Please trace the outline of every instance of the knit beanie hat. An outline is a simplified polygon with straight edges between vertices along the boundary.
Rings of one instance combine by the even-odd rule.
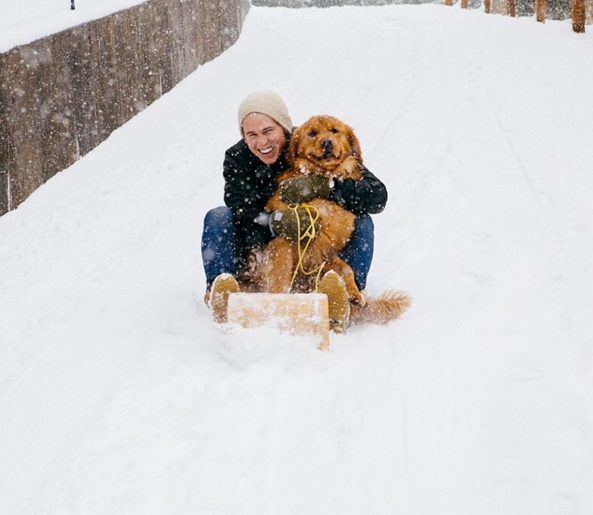
[[[269,116],[282,126],[290,134],[293,128],[291,119],[286,105],[281,97],[276,93],[272,91],[258,91],[250,94],[241,102],[238,111],[238,120],[241,133],[243,120],[249,113],[261,113]]]

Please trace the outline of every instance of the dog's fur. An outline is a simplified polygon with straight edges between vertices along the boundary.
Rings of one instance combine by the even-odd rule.
[[[322,273],[332,270],[336,271],[344,280],[352,304],[351,317],[353,321],[368,321],[384,323],[397,317],[409,306],[410,300],[404,293],[388,292],[377,298],[365,298],[356,285],[352,268],[338,256],[348,242],[354,229],[355,215],[330,200],[317,198],[306,203],[319,212],[320,229],[308,248],[302,264],[305,271],[312,271],[323,265]],[[294,131],[288,148],[289,169],[277,178],[277,184],[294,176],[315,174],[322,175],[335,182],[347,178],[357,180],[362,178],[362,158],[359,141],[350,126],[331,116],[323,115],[312,117]],[[297,243],[283,237],[275,237],[264,250],[251,257],[259,290],[275,293],[288,292],[295,268],[298,263]],[[307,275],[299,272],[292,287],[293,292],[312,292],[315,288],[315,274]],[[270,212],[287,209],[288,205],[281,200],[278,189],[265,208]]]
[[[278,184],[287,179],[301,175],[319,174],[334,180],[340,180],[347,177],[357,180],[361,178],[361,166],[360,145],[352,129],[335,118],[327,116],[317,116],[310,119],[295,130],[291,139],[288,152],[290,168],[277,178]],[[363,302],[363,297],[356,285],[352,270],[338,255],[348,242],[354,228],[355,216],[331,200],[316,198],[306,203],[315,208],[319,214],[320,230],[310,244],[304,257],[303,268],[309,272],[324,264],[323,271],[334,270],[344,279],[351,301],[359,303]],[[267,249],[270,255],[270,267],[268,275],[268,291],[277,292],[287,291],[295,268],[298,262],[297,244],[281,236],[271,241]],[[308,276],[299,272],[293,287],[296,291],[308,292],[314,289],[315,274]],[[265,208],[270,212],[289,208],[276,191]]]

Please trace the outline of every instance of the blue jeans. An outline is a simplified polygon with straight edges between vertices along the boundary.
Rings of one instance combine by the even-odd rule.
[[[226,272],[236,276],[243,264],[244,249],[238,248],[237,235],[231,210],[224,205],[207,211],[204,221],[201,245],[203,263],[208,289],[219,274]],[[353,271],[357,285],[360,290],[364,289],[372,260],[374,247],[374,225],[372,219],[369,215],[359,215],[355,221],[355,227],[351,238],[344,250],[340,253],[340,257],[346,261]]]

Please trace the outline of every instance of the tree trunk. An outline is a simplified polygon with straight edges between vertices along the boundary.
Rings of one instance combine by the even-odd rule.
[[[546,1],[547,0],[536,0],[536,5],[535,3],[536,11],[536,19],[538,22],[545,23]]]
[[[572,5],[572,20],[573,31],[577,33],[585,33],[585,7],[584,0],[573,0]]]
[[[453,0],[445,0],[445,5],[450,6],[454,5],[453,4]]]
[[[461,0],[461,8],[466,9],[468,8],[468,0]]]
[[[484,9],[486,14],[490,13],[490,7],[491,3],[490,0],[484,0]]]
[[[516,0],[507,0],[507,14],[512,17],[516,17]]]

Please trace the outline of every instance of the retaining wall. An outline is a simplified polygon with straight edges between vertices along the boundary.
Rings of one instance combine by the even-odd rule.
[[[238,39],[249,5],[249,0],[150,0],[137,6],[12,49],[0,55],[0,215],[16,207],[44,182],[88,152],[105,139],[109,134],[166,92],[200,65],[216,57]]]

